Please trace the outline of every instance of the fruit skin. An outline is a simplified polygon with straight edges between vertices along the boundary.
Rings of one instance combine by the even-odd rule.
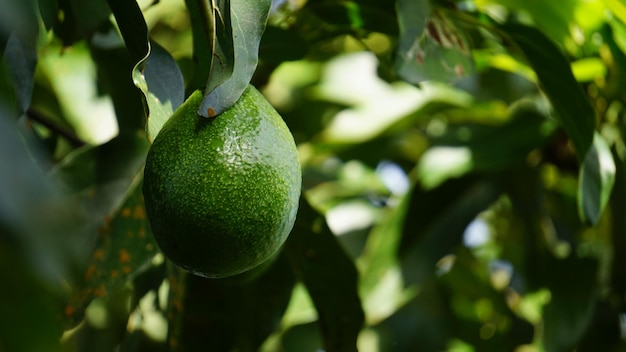
[[[146,210],[153,234],[162,251],[172,262],[194,274],[210,278],[228,277],[247,271],[259,265],[276,253],[287,238],[294,224],[301,190],[301,171],[293,137],[278,113],[254,87],[248,86],[240,98],[232,107],[215,118],[200,117],[196,113],[203,96],[198,90],[177,110],[160,131],[150,148],[146,161],[143,190]]]

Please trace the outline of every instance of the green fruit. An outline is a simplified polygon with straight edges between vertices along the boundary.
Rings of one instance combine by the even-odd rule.
[[[197,91],[177,110],[160,131],[150,148],[145,166],[143,191],[146,209],[152,232],[163,253],[175,264],[197,275],[212,278],[228,277],[254,268],[275,254],[287,238],[294,224],[301,188],[301,172],[294,140],[283,120],[265,98],[254,87],[249,86],[238,101],[229,109],[215,118],[199,117],[196,112],[204,95]]]

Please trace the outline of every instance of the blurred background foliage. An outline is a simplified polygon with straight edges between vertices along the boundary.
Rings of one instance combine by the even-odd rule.
[[[195,11],[204,0],[2,0],[0,6],[0,236],[0,351],[422,351],[626,351],[626,110],[626,3],[621,0],[522,1],[518,0],[274,0],[260,45],[258,66],[251,80],[284,117],[296,140],[303,170],[303,194],[296,226],[280,254],[260,268],[234,278],[215,280],[198,279],[169,265],[152,240],[141,193],[142,167],[155,126],[160,126],[192,90],[206,84],[206,49]],[[219,9],[228,1],[215,1]]]

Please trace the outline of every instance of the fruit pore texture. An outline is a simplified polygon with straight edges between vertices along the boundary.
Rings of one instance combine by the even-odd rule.
[[[204,95],[196,91],[173,115],[156,137],[147,156],[143,188],[146,210],[154,236],[162,251],[172,262],[194,274],[211,278],[227,277],[247,271],[262,263],[277,252],[288,236],[295,221],[301,189],[301,171],[293,137],[278,113],[254,87],[249,86],[238,101],[229,109],[215,118],[199,117],[196,112]]]

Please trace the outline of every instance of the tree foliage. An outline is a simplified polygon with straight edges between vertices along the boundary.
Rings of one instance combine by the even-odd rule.
[[[286,1],[204,0],[8,0],[0,2],[0,255],[0,351],[397,351],[626,351],[623,316],[626,311],[626,110],[626,8],[621,1],[419,0],[290,0]],[[261,268],[234,278],[207,280],[182,272],[163,257],[151,235],[141,192],[145,156],[162,125],[193,91],[200,89],[206,94],[199,115],[214,116],[231,107],[249,82],[258,87],[283,116],[297,143],[303,171],[303,191],[296,225],[280,254]]]

